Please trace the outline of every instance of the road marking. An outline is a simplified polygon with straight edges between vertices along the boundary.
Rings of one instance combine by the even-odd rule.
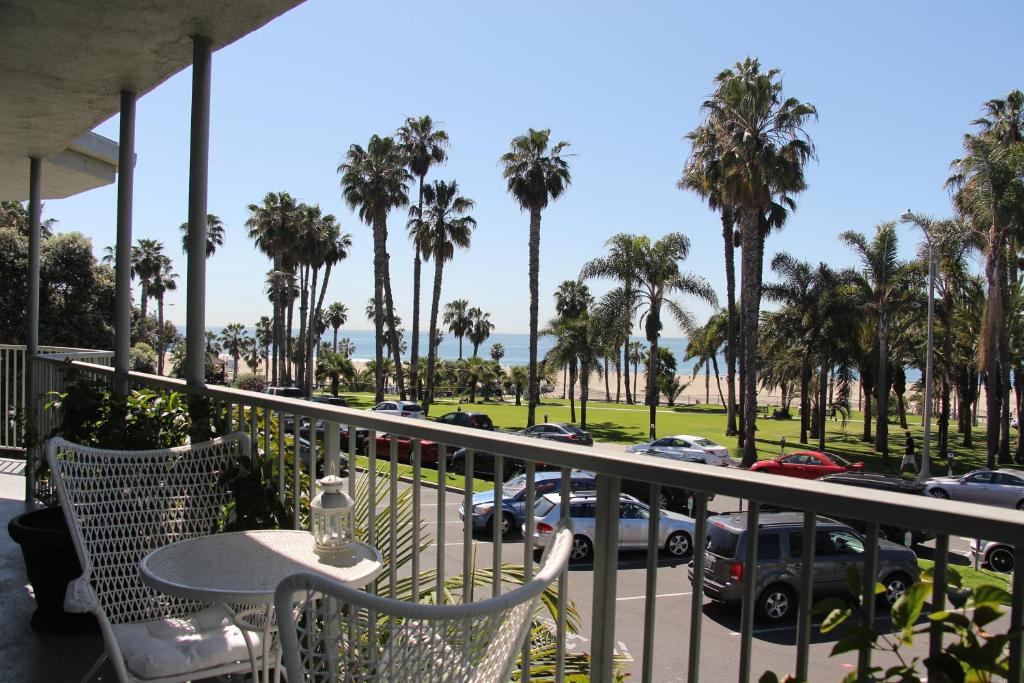
[[[677,593],[672,593],[656,594],[655,598],[675,597],[688,596],[692,595],[692,592],[681,592]],[[617,597],[615,601],[623,601],[642,600],[646,599],[647,595],[641,595],[639,596]]]

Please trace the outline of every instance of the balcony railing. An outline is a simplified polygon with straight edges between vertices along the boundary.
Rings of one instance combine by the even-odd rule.
[[[26,373],[26,347],[22,345],[0,344],[0,408],[3,417],[0,427],[0,451],[23,451],[25,421]],[[113,357],[113,351],[94,350],[53,346],[42,346],[38,349],[40,354],[51,355],[62,360],[69,358],[99,365],[110,365]]]
[[[446,454],[459,447],[467,448],[464,499],[467,511],[472,508],[473,451],[495,454],[494,471],[501,471],[502,457],[526,461],[526,476],[532,479],[536,462],[562,468],[562,515],[568,514],[570,468],[586,469],[597,474],[597,524],[591,595],[573,595],[568,572],[559,581],[560,617],[554,626],[558,667],[553,680],[563,680],[567,649],[566,600],[590,600],[591,681],[612,681],[616,649],[619,493],[622,478],[648,483],[653,508],[649,528],[645,583],[642,654],[636,672],[642,681],[656,680],[655,659],[682,654],[685,636],[687,661],[676,674],[697,682],[703,671],[716,681],[737,676],[743,683],[761,674],[753,661],[755,581],[747,579],[740,621],[738,657],[725,661],[702,661],[702,629],[705,624],[703,585],[704,552],[694,552],[691,618],[687,630],[665,610],[655,619],[655,603],[658,592],[657,504],[659,487],[674,487],[696,492],[691,510],[696,524],[694,539],[705,539],[710,494],[746,500],[748,528],[757,528],[762,504],[804,511],[804,538],[813,538],[817,516],[831,515],[866,522],[864,576],[877,574],[879,526],[898,520],[901,527],[934,531],[936,568],[931,610],[941,610],[947,603],[947,560],[951,537],[983,538],[1009,544],[1024,558],[1024,512],[950,501],[757,474],[735,468],[718,468],[525,438],[514,435],[454,427],[427,420],[413,420],[217,386],[189,387],[179,380],[130,372],[129,385],[194,394],[211,399],[225,418],[222,430],[247,430],[265,455],[277,461],[279,495],[293,499],[297,527],[300,499],[311,496],[312,477],[304,485],[299,480],[300,463],[282,428],[272,440],[268,417],[282,424],[290,417],[297,433],[305,418],[310,420],[308,472],[314,472],[318,451],[323,454],[327,471],[337,467],[342,452],[356,453],[356,427],[370,430],[367,447],[368,469],[374,471],[378,463],[390,462],[389,491],[380,498],[391,510],[384,529],[376,529],[375,514],[369,514],[368,540],[372,545],[380,533],[396,534],[399,523],[394,513],[399,487],[396,439],[392,439],[389,453],[378,453],[376,434],[386,432],[412,439],[413,520],[430,519],[429,507],[422,504],[421,442],[428,439],[439,444],[438,482],[446,482]],[[467,514],[458,537],[446,537],[446,524],[460,524],[446,517],[446,497],[456,495],[441,485],[434,516],[437,531],[436,584],[451,576],[468,577],[475,567],[471,516]],[[37,364],[35,395],[41,434],[47,434],[60,418],[52,411],[41,411],[46,392],[62,390],[66,379],[61,356],[38,356],[31,361]],[[1012,581],[1012,609],[1009,626],[1019,633],[1011,641],[1010,681],[1021,681],[1022,625],[1024,621],[1024,574],[1015,574]],[[811,638],[811,600],[799,600],[792,672],[807,679]],[[113,368],[78,361],[70,363],[79,374],[112,381]],[[803,543],[803,596],[810,593],[815,543]],[[670,628],[680,646],[672,652],[654,649],[658,628]],[[757,542],[747,544],[743,575],[751,578],[756,570]],[[462,562],[447,560],[444,547],[461,537]],[[502,563],[502,535],[494,533],[492,567]],[[413,596],[419,594],[420,558],[416,555],[411,574]],[[929,651],[941,649],[943,634],[936,628],[929,633]],[[859,651],[858,668],[865,672],[871,663],[871,649]],[[533,567],[532,545],[528,537],[523,548],[523,565]],[[419,547],[420,524],[411,524],[415,547]],[[341,444],[341,425],[350,426],[348,444]],[[317,419],[325,422],[323,442],[318,443]],[[528,501],[526,528],[533,529],[532,506]],[[31,492],[45,497],[47,492],[30,480]],[[501,477],[495,477],[495,497],[500,495]],[[290,470],[295,479],[286,482],[284,473]],[[374,490],[370,492],[370,502],[379,500]],[[463,599],[472,599],[471,588]]]

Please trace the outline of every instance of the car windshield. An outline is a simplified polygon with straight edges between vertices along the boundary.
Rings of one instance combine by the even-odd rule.
[[[734,558],[739,538],[739,534],[727,528],[719,523],[713,523],[709,527],[706,547],[708,551],[721,557]]]
[[[562,425],[563,429],[573,434],[582,436],[588,434],[584,430],[572,425]]]
[[[555,502],[547,497],[543,497],[538,499],[535,505],[535,514],[538,518],[547,516],[556,505]]]
[[[708,439],[700,438],[702,439],[696,439],[695,442],[698,445],[702,447],[713,447],[718,445],[718,444]]]
[[[833,453],[827,453],[828,458],[832,460],[835,463],[842,466],[847,467],[851,466],[851,462]]]
[[[406,404],[403,406],[403,410],[408,411],[418,412],[424,410],[421,406],[414,404]]]

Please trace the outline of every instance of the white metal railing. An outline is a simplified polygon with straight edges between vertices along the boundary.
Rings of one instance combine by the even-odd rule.
[[[398,461],[395,438],[388,453],[378,453],[375,435],[384,431],[412,439],[413,520],[423,520],[421,442],[428,439],[438,444],[438,481],[446,482],[446,453],[453,447],[466,447],[464,501],[471,510],[474,451],[495,454],[494,471],[500,472],[503,457],[525,460],[527,481],[533,481],[535,462],[556,466],[562,471],[562,515],[569,515],[570,468],[583,468],[597,473],[597,541],[594,548],[591,638],[591,681],[612,681],[617,607],[618,492],[623,478],[649,484],[652,512],[649,525],[641,681],[653,681],[654,658],[666,656],[653,648],[658,623],[653,608],[658,585],[657,536],[659,487],[675,487],[694,492],[695,539],[705,538],[708,496],[718,494],[748,501],[747,528],[757,528],[762,504],[804,510],[804,538],[812,538],[818,514],[858,519],[867,524],[864,576],[877,575],[878,526],[898,519],[901,527],[933,531],[936,535],[936,569],[931,609],[942,610],[946,604],[949,537],[983,538],[1007,543],[1024,558],[1024,512],[1000,509],[998,515],[985,506],[844,486],[825,482],[759,475],[735,468],[719,468],[655,458],[647,458],[481,430],[459,428],[425,420],[413,420],[217,386],[189,387],[181,380],[129,372],[129,385],[193,394],[213,400],[224,430],[248,430],[266,458],[277,459],[278,494],[292,498],[298,526],[301,499],[312,497],[314,482],[300,483],[298,458],[281,428],[273,444],[268,419],[281,424],[291,417],[297,434],[304,419],[310,419],[308,472],[315,472],[318,449],[322,449],[328,472],[336,467],[342,452],[357,453],[356,427],[369,430],[366,453],[371,473],[381,461],[391,463],[387,494],[380,498],[391,512],[377,521],[377,478],[369,477],[371,510],[366,531],[371,545],[380,534],[397,534]],[[726,661],[701,662],[704,552],[693,553],[692,617],[687,634],[687,681],[695,681],[712,666],[715,680],[722,680]],[[445,486],[439,488],[436,510],[437,536],[436,579],[438,589],[447,576],[469,577],[474,570],[472,518],[468,513],[462,527],[462,562],[447,562],[445,555]],[[754,580],[744,582],[737,679],[744,683],[760,673],[752,670]],[[1010,681],[1021,681],[1024,614],[1024,574],[1013,575],[1010,627],[1018,633],[1010,640]],[[807,679],[811,618],[811,600],[799,600],[793,670],[798,679]],[[65,366],[55,358],[38,355],[34,395],[41,406],[45,393],[63,388]],[[563,680],[566,657],[566,601],[571,599],[567,572],[559,581],[559,619],[555,625],[558,665],[553,680]],[[114,369],[75,361],[70,365],[85,375],[112,381]],[[809,588],[816,544],[803,543],[802,584]],[[753,577],[756,572],[756,533],[747,545],[743,575]],[[60,416],[40,411],[40,434],[48,433]],[[416,554],[412,568],[413,596],[419,595],[420,559]],[[493,534],[493,567],[502,563],[502,538]],[[942,632],[936,627],[930,631],[929,648],[934,654],[942,645]],[[522,561],[528,573],[533,566],[531,542],[526,538]],[[871,663],[871,649],[859,652],[859,669],[864,672]],[[419,547],[420,524],[409,522],[415,547]],[[318,443],[316,420],[327,424],[322,443]],[[533,506],[527,501],[526,528],[533,528]],[[472,581],[466,581],[462,599],[472,600]],[[340,425],[350,426],[348,444],[342,443]],[[292,481],[285,481],[286,464],[291,464]],[[500,495],[501,479],[495,476],[495,497]],[[355,494],[355,477],[349,477],[351,492]],[[392,573],[389,589],[394,590],[396,579]]]
[[[26,345],[0,344],[0,408],[2,419],[0,426],[0,450],[24,451],[23,444],[25,423],[26,367]],[[49,346],[39,346],[39,354],[53,355],[62,359],[70,358],[100,365],[111,365],[113,356],[113,351],[92,350],[69,347]]]

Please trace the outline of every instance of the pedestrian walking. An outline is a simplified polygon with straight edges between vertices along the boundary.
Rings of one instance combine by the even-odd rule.
[[[901,473],[917,473],[918,469],[915,456],[915,442],[910,432],[908,430],[905,434],[904,456],[900,468]]]

